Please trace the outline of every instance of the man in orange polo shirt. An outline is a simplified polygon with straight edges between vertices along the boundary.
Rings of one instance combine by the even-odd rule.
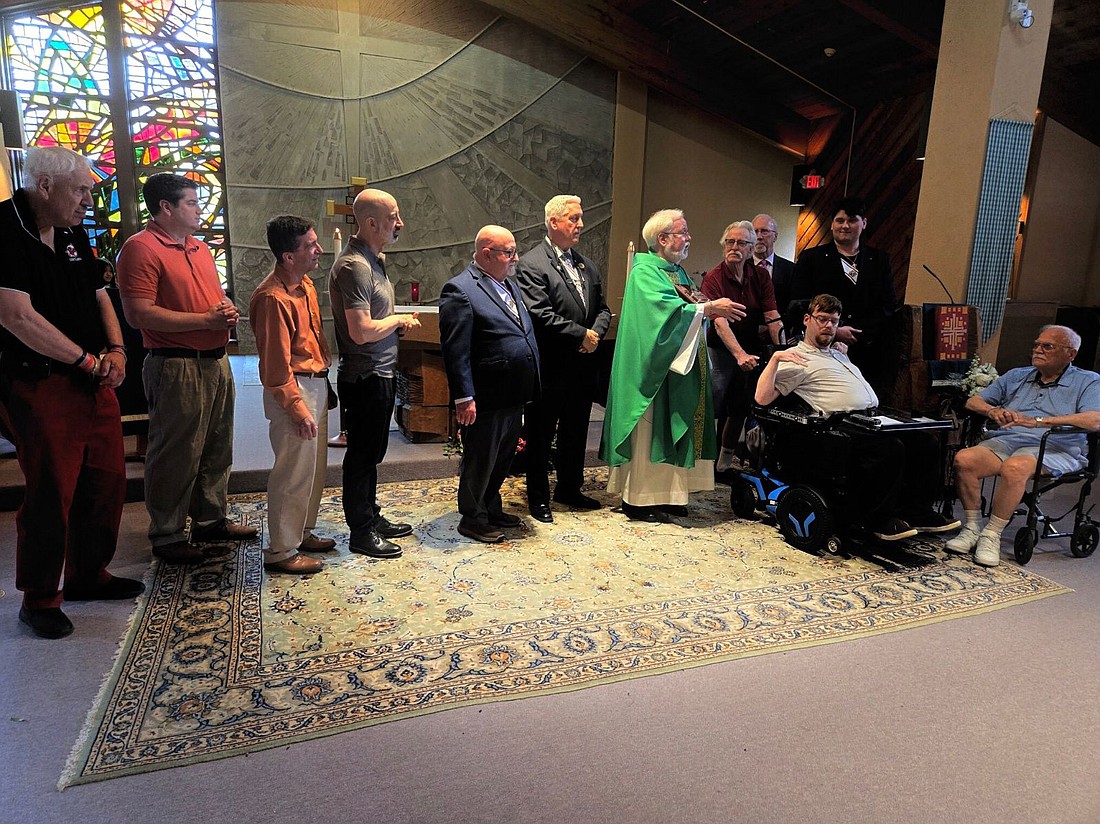
[[[225,347],[240,313],[224,293],[208,246],[191,235],[203,223],[196,183],[181,176],[163,173],[151,176],[143,185],[143,197],[151,216],[146,228],[126,241],[117,260],[118,279],[125,314],[130,324],[141,331],[148,354],[143,365],[143,381],[149,408],[149,440],[145,464],[145,498],[151,521],[149,533],[153,554],[169,563],[199,563],[208,556],[197,544],[255,538],[257,530],[227,521],[227,481],[231,465],[235,390]],[[185,530],[188,515],[192,522],[189,544]]]
[[[327,468],[328,372],[333,359],[323,330],[316,290],[308,273],[317,269],[323,251],[312,222],[297,216],[281,215],[267,222],[267,241],[276,261],[272,273],[256,287],[249,304],[249,320],[255,334],[264,407],[275,463],[268,482],[268,532],[270,543],[265,549],[265,568],[270,572],[313,574],[323,569],[321,561],[299,553],[334,550],[335,540],[315,536],[311,531],[315,527]]]

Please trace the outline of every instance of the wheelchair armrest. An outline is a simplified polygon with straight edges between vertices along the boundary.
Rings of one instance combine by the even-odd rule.
[[[1036,462],[1035,481],[1038,482],[1042,475],[1044,457],[1048,440],[1051,436],[1084,434],[1087,436],[1088,450],[1087,457],[1089,470],[1095,474],[1096,470],[1094,466],[1097,460],[1096,455],[1096,432],[1072,425],[1057,425],[1049,428],[1041,437]]]

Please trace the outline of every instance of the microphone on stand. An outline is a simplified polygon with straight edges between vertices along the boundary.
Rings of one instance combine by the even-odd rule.
[[[943,289],[950,301],[951,305],[958,305],[942,280],[926,265],[921,265],[939,284]]]

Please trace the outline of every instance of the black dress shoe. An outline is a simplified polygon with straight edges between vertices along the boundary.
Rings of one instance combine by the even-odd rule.
[[[191,531],[191,542],[196,543],[206,543],[222,541],[235,541],[250,540],[257,537],[259,531],[255,528],[233,523],[224,518],[220,521],[205,527],[193,527]]]
[[[594,510],[601,509],[603,505],[597,500],[579,492],[568,494],[561,494],[555,493],[554,497],[554,501],[577,509]]]
[[[152,547],[152,554],[166,563],[175,564],[196,564],[204,562],[207,556],[203,549],[186,541],[178,541],[168,544]]]
[[[402,556],[402,550],[400,546],[393,543],[372,530],[367,533],[366,541],[360,542],[353,542],[348,545],[351,552],[381,559],[392,559]]]
[[[87,587],[82,587],[74,585],[66,585],[63,590],[64,600],[69,601],[126,600],[135,598],[145,591],[145,586],[141,581],[114,576],[105,583]]]
[[[667,523],[670,517],[658,507],[654,506],[636,506],[629,504],[624,500],[622,503],[622,511],[628,518],[632,520],[650,523]]]
[[[375,520],[373,529],[377,534],[386,539],[390,539],[402,537],[412,534],[413,528],[411,524],[405,523],[392,523],[382,516],[378,516]]]
[[[553,515],[549,504],[543,503],[531,505],[529,509],[531,515],[537,520],[544,523],[553,523]]]
[[[666,504],[658,507],[660,510],[669,515],[679,517],[686,517],[690,514],[687,506],[681,505]]]
[[[498,514],[489,514],[488,521],[490,525],[503,528],[514,528],[520,526],[523,522],[521,518],[512,514],[502,512]]]
[[[57,639],[65,637],[71,634],[74,628],[72,623],[60,608],[47,608],[37,609],[29,608],[23,605],[19,613],[19,620],[28,625],[37,636],[50,639]]]
[[[503,540],[504,534],[487,523],[478,522],[462,519],[459,524],[457,530],[459,534],[477,541],[488,543],[496,543]]]

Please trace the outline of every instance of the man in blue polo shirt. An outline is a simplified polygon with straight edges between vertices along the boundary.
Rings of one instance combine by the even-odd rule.
[[[987,417],[1000,428],[990,431],[980,445],[958,451],[955,459],[956,485],[966,518],[963,530],[945,545],[948,550],[962,555],[974,550],[976,563],[993,567],[999,563],[1001,533],[1021,501],[1029,479],[1034,475],[1040,439],[1048,427],[1067,425],[1093,430],[1100,428],[1100,374],[1071,366],[1081,344],[1080,335],[1065,326],[1050,325],[1043,327],[1032,348],[1032,367],[1013,368],[966,402],[967,410]],[[1086,440],[1084,434],[1050,437],[1044,456],[1044,470],[1057,474],[1079,470],[1086,465]],[[989,520],[983,530],[978,523],[982,478],[999,476]]]

